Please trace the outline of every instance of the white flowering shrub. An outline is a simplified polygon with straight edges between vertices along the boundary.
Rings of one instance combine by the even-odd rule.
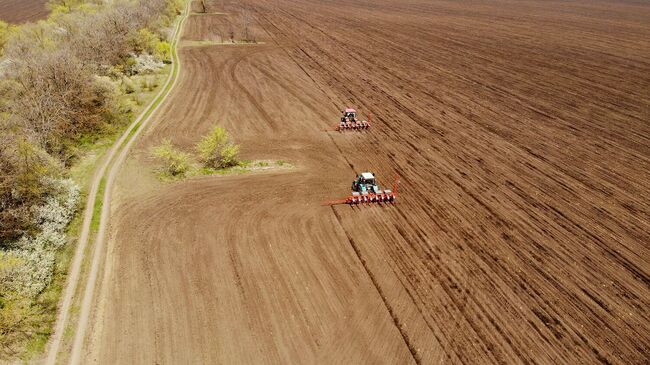
[[[0,78],[4,78],[6,75],[5,75],[8,71],[12,62],[11,60],[7,59],[0,59]]]
[[[68,179],[62,180],[53,180],[51,183],[56,194],[47,198],[44,205],[35,207],[36,224],[44,231],[54,231],[63,232],[74,215],[79,199],[79,188],[72,180]]]
[[[135,74],[148,74],[157,72],[160,69],[164,67],[164,63],[156,58],[155,56],[147,54],[142,54],[138,55],[132,55],[134,63],[131,67],[132,72]]]
[[[36,297],[51,281],[55,263],[55,251],[66,244],[65,229],[75,214],[80,198],[79,188],[72,180],[64,179],[62,180],[52,180],[48,182],[52,187],[53,195],[47,197],[44,204],[33,208],[36,225],[39,231],[33,235],[25,235],[17,242],[13,244],[11,249],[0,253],[1,262],[9,264],[0,265],[0,288],[29,297]]]
[[[32,298],[41,293],[51,281],[55,262],[55,251],[42,247],[38,249],[15,249],[5,253],[5,259],[9,259],[14,263],[8,267],[4,268],[0,271],[0,279],[2,283],[3,290],[18,293],[23,296]]]

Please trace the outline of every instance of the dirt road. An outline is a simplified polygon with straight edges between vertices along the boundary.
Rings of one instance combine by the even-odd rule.
[[[34,21],[45,18],[49,13],[49,12],[45,5],[47,1],[43,0],[0,0],[0,20],[10,23],[16,24],[30,21]]]
[[[650,188],[650,23],[650,6],[633,2],[545,2],[347,1],[271,0],[251,2],[208,2],[207,14],[190,15],[183,36],[181,80],[157,117],[156,126],[143,135],[117,181],[112,208],[107,257],[85,352],[86,363],[143,363],[646,363],[650,344]],[[215,122],[224,125],[242,146],[243,158],[288,160],[296,169],[199,178],[164,185],[155,179],[148,151],[166,137],[187,151]],[[355,172],[373,170],[387,185],[396,173],[401,175],[400,202],[395,207],[321,207],[320,202],[345,196]],[[349,106],[374,113],[372,133],[340,135],[321,131],[335,123],[340,108]],[[254,45],[209,44],[227,38],[231,27],[240,33],[248,17],[250,32],[262,43]]]
[[[63,358],[74,364],[80,363],[85,333],[92,308],[98,273],[104,253],[103,247],[106,240],[106,234],[114,181],[129,153],[131,147],[144,129],[155,118],[152,118],[178,80],[180,65],[177,49],[181,30],[189,13],[189,3],[177,20],[170,38],[171,42],[172,69],[158,93],[132,122],[115,142],[99,162],[90,184],[85,206],[81,231],[77,243],[73,260],[70,266],[65,288],[58,308],[59,312],[50,338],[44,363],[48,365],[54,365]],[[92,235],[91,228],[97,197],[101,197],[102,203],[96,242],[90,251],[92,256],[89,267],[85,268],[89,272],[83,284],[81,280],[85,252]],[[77,311],[78,315],[73,341],[72,351],[68,351],[68,344],[64,344],[65,326],[73,327],[68,318],[72,311]],[[81,284],[85,285],[82,298],[80,306],[73,308],[76,293]],[[104,181],[104,191],[99,190]]]

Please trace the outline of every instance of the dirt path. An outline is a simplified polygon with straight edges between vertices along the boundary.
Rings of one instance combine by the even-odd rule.
[[[116,181],[106,260],[83,362],[112,363],[596,363],[645,363],[650,342],[650,235],[650,149],[650,94],[649,7],[642,4],[575,1],[551,5],[533,1],[488,3],[411,1],[274,1],[208,2],[210,14],[189,17],[180,55],[185,71],[152,128],[141,137]],[[216,121],[227,127],[243,148],[243,158],[288,160],[296,169],[200,178],[165,185],[154,179],[147,150],[167,138],[188,151]],[[400,204],[388,207],[322,207],[320,202],[346,195],[355,172],[374,170],[386,185],[396,172],[402,176]],[[341,135],[321,132],[336,121],[339,109],[349,105],[374,114],[376,126],[371,133]],[[263,45],[198,45],[189,41],[217,41],[243,21],[242,10],[254,19],[250,29]]]
[[[82,304],[70,362],[79,363],[79,356],[92,302],[93,291],[96,284],[107,220],[108,207],[110,206],[111,190],[117,172],[133,142],[148,123],[176,82],[180,69],[180,65],[177,54],[174,54],[175,61],[171,72],[160,92],[134,121],[113,145],[101,162],[93,176],[83,216],[82,228],[75,251],[74,258],[69,270],[66,285],[59,308],[59,312],[52,335],[49,343],[46,364],[55,364],[61,348],[61,343],[65,327],[67,324],[73,299],[80,281],[80,277],[84,255],[90,235],[90,228],[99,187],[103,179],[107,180],[104,193],[102,214],[96,243],[93,248],[93,256],[87,281]],[[184,21],[187,15],[187,9],[174,30],[173,42],[176,47]],[[107,176],[106,172],[109,167],[111,168]]]

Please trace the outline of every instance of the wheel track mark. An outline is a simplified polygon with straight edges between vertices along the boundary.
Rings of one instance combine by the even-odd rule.
[[[270,80],[273,81],[279,85],[287,92],[302,103],[305,106],[315,114],[322,118],[323,120],[327,120],[327,116],[322,113],[321,111],[317,110],[315,106],[306,99],[308,98],[292,90],[295,88],[297,89],[297,87],[292,87],[286,82],[281,80],[277,77],[274,76],[269,72],[259,67],[252,66],[257,70],[264,75]]]
[[[488,261],[488,266],[492,269],[495,275],[502,276],[498,273],[502,271],[501,270],[497,270],[491,265],[490,265]],[[540,298],[541,301],[543,301],[542,297],[538,294],[537,297]],[[537,330],[536,326],[534,324],[530,324],[536,329]],[[558,283],[558,289],[561,288]],[[472,249],[474,250],[477,248],[475,247]],[[504,269],[500,267],[499,267],[499,269]],[[550,280],[548,277],[547,280]],[[550,305],[549,303],[546,304]],[[433,219],[432,216],[431,219]],[[488,257],[490,256],[488,255],[487,255]],[[472,248],[471,246],[470,248]],[[546,302],[545,300],[544,302]]]
[[[414,286],[410,280],[408,280],[408,275],[405,274],[403,269],[399,263],[402,260],[397,260],[389,251],[387,255],[391,258],[402,274],[401,276],[396,272],[394,267],[390,266],[391,270],[411,300],[413,304],[422,317],[424,322],[438,342],[443,346],[442,350],[448,360],[452,362],[457,362],[463,363],[461,357],[452,350],[451,354],[448,350],[448,346],[443,345],[444,341],[438,336],[437,332],[430,323],[426,320],[426,316],[420,304],[423,300],[417,301],[412,291]],[[406,284],[404,277],[407,280],[409,285]],[[454,322],[459,322],[458,320]],[[432,291],[433,287],[431,287]]]
[[[391,100],[401,105],[402,104],[396,101],[398,100],[393,100],[395,99]],[[420,119],[418,118],[413,118],[413,116],[414,115],[410,115],[412,118],[413,119]],[[416,147],[411,144],[411,147],[415,148]],[[301,52],[302,50],[304,54],[304,50],[301,49]],[[308,54],[307,56],[310,58],[311,58]],[[420,124],[422,123],[417,123]],[[437,132],[436,130],[435,132]],[[490,319],[489,317],[488,319]]]
[[[319,89],[323,95],[328,95],[323,89],[305,69],[295,59],[286,49],[280,45],[276,38],[272,36],[260,22],[258,22],[264,30],[273,40],[276,45],[285,52],[285,53],[305,74]],[[343,158],[354,173],[356,173],[356,170],[353,164],[343,152],[340,147],[335,141],[331,134],[328,134],[328,136]],[[257,14],[262,18],[268,23],[272,25],[279,31],[281,30],[271,22],[263,15],[256,11],[255,10],[255,14]],[[329,98],[332,102],[334,106],[338,108],[337,104],[333,99]]]
[[[464,280],[450,270],[445,270],[437,267],[438,271],[427,264],[428,260],[418,257],[426,274],[430,275],[430,277],[437,277],[436,273],[444,275],[440,285],[445,294],[452,302],[456,304],[456,310],[460,315],[451,326],[453,328],[451,332],[455,333],[463,321],[478,337],[488,338],[485,336],[479,336],[482,332],[480,327],[474,323],[480,320],[480,313],[492,323],[493,321],[487,310],[474,298],[468,297],[469,289],[462,291],[460,296],[452,289],[459,284],[463,287],[467,288],[467,279]],[[414,271],[410,274],[402,269],[410,266],[404,262],[404,258],[410,255],[403,249],[396,255],[389,254],[402,270],[403,275],[406,277],[410,288],[415,288],[419,286],[408,278],[418,273]],[[396,226],[397,231],[404,241],[412,247],[416,256],[420,256],[415,248],[416,244],[399,226]],[[476,307],[482,309],[477,314],[476,320],[472,320],[467,314],[465,309],[470,302]],[[480,347],[485,354],[491,354],[498,362],[503,363],[507,361],[501,357],[495,350],[488,351],[487,343],[484,347]],[[417,234],[419,230],[400,212],[406,223]],[[444,346],[453,347],[454,339],[453,335],[446,334],[446,337],[451,339]],[[521,360],[521,354],[515,349],[509,348],[514,351]],[[430,247],[417,245],[417,246],[427,251]],[[424,321],[429,325],[426,315],[423,314]],[[424,303],[419,294],[417,296],[419,300]],[[463,360],[462,354],[456,354]],[[466,359],[465,363],[471,363],[471,361]],[[485,319],[481,321],[486,324]],[[415,297],[411,297],[415,302]],[[424,252],[428,255],[431,253]],[[487,277],[491,277],[485,273]]]
[[[443,345],[443,350],[447,356],[451,358],[448,351],[449,347],[453,353],[461,363],[470,363],[472,362],[454,351],[453,346],[453,336],[446,335],[452,339],[449,341],[444,341],[439,338],[436,331],[427,318],[429,311],[426,315],[418,303],[426,304],[419,294],[412,295],[411,289],[418,287],[410,277],[414,275],[419,277],[416,272],[410,274],[403,269],[410,267],[404,264],[404,257],[408,257],[409,253],[406,250],[398,248],[399,253],[395,255],[388,251],[387,254],[399,268],[409,285],[406,285],[399,275],[396,275],[414,304],[422,316],[425,323],[439,343]],[[440,282],[440,286],[447,296],[455,303],[461,303],[456,309],[462,315],[452,323],[452,333],[455,333],[460,327],[462,317],[466,325],[470,326],[476,334],[481,333],[472,323],[471,319],[466,316],[465,309],[470,301],[466,290],[459,300],[455,294],[448,288],[447,282],[451,282],[455,285],[462,282],[467,285],[467,279],[463,280],[458,279],[453,273],[444,273],[446,280]],[[403,241],[415,249],[414,241],[407,237],[403,230],[397,227],[398,234],[402,237]],[[426,260],[419,258],[423,265],[424,271],[433,277],[437,276],[430,266],[426,264]],[[399,213],[408,225],[412,226],[401,211]],[[430,248],[426,246],[422,247],[417,245],[425,250]],[[419,256],[417,250],[412,253]],[[473,301],[476,305],[480,307],[473,299]],[[446,329],[440,329],[442,332]],[[417,301],[415,296],[418,297]]]
[[[285,53],[303,72],[312,82],[316,85],[323,95],[328,95],[322,87],[302,65],[298,62],[295,59],[286,49],[285,47],[281,46],[275,37],[269,32],[266,29],[260,22],[259,24],[264,30],[271,38],[276,45],[285,52]],[[283,33],[278,27],[265,16],[259,12],[255,11],[255,13],[259,15],[262,18],[269,24],[273,26],[278,32]],[[329,98],[337,109],[339,108],[339,104],[337,104],[333,99]],[[302,48],[298,48],[303,52]]]
[[[399,332],[412,357],[416,364],[421,365],[421,359],[417,351],[411,343],[408,336],[403,329],[399,319],[392,307],[388,302],[379,284],[371,270],[369,268],[354,240],[342,225],[341,218],[334,206],[330,207],[340,227],[344,233],[356,256],[367,274],[380,297],[392,320],[394,325]],[[271,36],[275,42],[290,58],[319,88],[324,95],[327,95],[321,87],[305,69],[288,53],[284,47],[280,46],[276,39]],[[348,164],[354,173],[355,171],[354,166],[335,141],[330,133],[328,136],[341,155]],[[330,98],[333,104],[338,107],[335,101]],[[262,16],[266,21],[270,23],[264,16]],[[265,29],[268,35],[270,33]],[[300,48],[303,53],[305,51]]]
[[[342,228],[348,240],[367,273],[380,296],[400,333],[415,361],[419,364],[421,360],[413,346],[410,342],[407,334],[402,329],[399,323],[399,319],[388,302],[379,284],[363,259],[361,253],[353,239],[344,228]],[[328,95],[324,91],[311,75],[300,63],[296,61],[294,57],[272,37],[277,45],[282,48],[285,52],[300,68],[319,88],[324,95]],[[330,133],[328,136],[334,145],[353,171],[356,172],[353,164],[343,152]],[[424,314],[409,290],[398,276],[398,279],[409,296],[420,314],[424,319]],[[440,341],[429,322],[425,320],[426,325],[431,331],[439,342]],[[331,209],[342,227],[340,216],[333,207]],[[300,51],[313,61],[317,63],[305,50],[299,47]],[[277,27],[262,15],[261,15],[267,22],[271,24],[279,30]],[[336,102],[330,98],[333,104],[337,106]],[[444,348],[447,357],[450,358],[450,356]]]
[[[236,86],[244,93],[251,104],[268,124],[272,131],[277,131],[278,127],[274,120],[266,111],[263,107],[257,100],[241,82],[237,76],[237,69],[241,61],[255,54],[263,51],[264,50],[259,50],[253,52],[247,53],[237,58],[236,62],[231,66],[230,71],[231,77]]]
[[[487,277],[491,277],[495,276],[500,277],[502,282],[505,282],[501,274],[507,270],[499,264],[491,262],[494,260],[480,260],[492,271],[491,275],[484,275]],[[543,270],[535,265],[529,266],[534,269],[544,280],[546,282],[552,284],[560,293],[566,290],[563,286],[550,276]],[[538,303],[541,302],[545,304],[548,309],[555,307],[546,299],[545,299],[543,294],[536,291],[534,295],[529,294],[539,299],[534,302]],[[470,249],[479,257],[492,257],[491,255],[475,245],[470,244]],[[567,330],[573,331],[578,337],[582,338],[579,331],[568,323],[561,325]],[[568,292],[566,293],[572,297],[572,302],[581,302],[581,300],[574,295]],[[540,333],[538,326],[535,323],[529,322],[530,326]],[[598,351],[587,342],[584,342],[596,354]],[[517,274],[517,278],[522,282],[526,281]],[[593,317],[598,318],[597,314],[592,312]],[[452,179],[460,188],[461,184]],[[540,319],[542,324],[544,321]]]
[[[331,209],[341,229],[344,233],[357,258],[361,264],[376,290],[389,314],[390,315],[394,325],[399,332],[412,357],[416,364],[421,365],[421,359],[417,351],[411,343],[407,333],[402,328],[403,326],[391,305],[389,303],[377,280],[368,265],[356,243],[354,240],[344,227],[340,216],[333,205]]]
[[[420,117],[413,112],[409,112],[411,113],[407,113],[410,118],[415,121],[419,126],[437,134],[441,133],[435,129],[431,130],[429,125],[423,124]],[[380,92],[385,95],[388,99],[392,101],[398,105],[403,105],[394,98],[383,91]],[[300,49],[304,54],[314,62],[318,63],[301,48]],[[301,21],[309,26],[310,26],[318,31],[323,32],[319,29],[315,28],[311,25],[306,23],[307,22]],[[418,153],[420,152],[416,147],[409,143],[410,146],[415,149]],[[403,110],[410,111],[406,108],[400,108]],[[287,15],[292,16],[291,13]],[[475,328],[473,329],[476,331],[478,330]],[[332,139],[335,144],[337,143]],[[428,325],[428,320],[427,323]]]

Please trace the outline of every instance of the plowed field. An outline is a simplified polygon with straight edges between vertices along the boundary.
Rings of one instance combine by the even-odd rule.
[[[189,16],[181,47],[182,70],[178,85],[133,153],[117,184],[103,278],[86,352],[86,363],[283,363],[287,364],[520,363],[648,363],[650,336],[650,4],[630,1],[370,1],[263,0],[243,2],[207,1],[207,13]],[[217,122],[227,128],[242,147],[242,158],[288,160],[295,168],[203,177],[170,183],[157,182],[148,149],[168,138],[187,151]],[[399,173],[401,180],[398,205],[365,207],[323,206],[321,202],[346,196],[355,172],[374,171],[385,186]],[[337,123],[340,110],[348,105],[373,114],[373,130],[363,133],[323,132]],[[243,34],[245,21],[258,44],[219,44],[233,28],[236,38]]]
[[[14,23],[15,24],[30,21],[35,21],[46,17],[49,12],[45,6],[46,0],[0,0],[0,20],[10,23]]]

